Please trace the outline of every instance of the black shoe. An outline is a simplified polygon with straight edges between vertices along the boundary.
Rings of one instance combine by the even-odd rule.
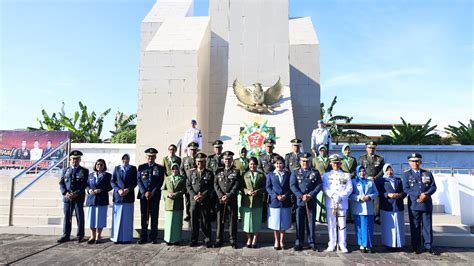
[[[66,237],[62,237],[56,241],[58,242],[56,243],[62,243],[70,241],[70,238]]]
[[[435,250],[431,248],[432,249],[426,250],[430,253],[429,254],[436,256],[439,256],[440,255],[439,251]]]
[[[312,245],[311,250],[314,251],[318,252],[319,251],[317,247],[318,246],[313,246]]]
[[[90,238],[87,242],[87,244],[94,244],[96,240],[91,238],[91,240]]]
[[[147,240],[145,239],[139,239],[137,242],[137,244],[146,244],[147,242]]]
[[[374,253],[372,249],[370,248],[368,248],[366,249],[367,253]]]
[[[238,249],[238,245],[234,242],[230,244],[233,249]]]
[[[181,245],[180,241],[179,241],[172,243],[172,245],[179,246]]]
[[[206,248],[211,248],[212,246],[211,242],[206,242],[208,243],[205,243]]]
[[[169,246],[174,245],[172,243],[168,242],[166,242],[166,245]]]
[[[215,248],[219,248],[222,247],[222,242],[216,242],[214,245]]]
[[[152,244],[158,244],[158,240],[157,239],[153,239],[155,240],[152,240]]]
[[[418,255],[423,253],[424,251],[424,249],[417,249],[415,253]]]
[[[184,219],[184,221],[188,221],[186,222],[190,221],[190,216],[186,216]]]
[[[274,246],[274,249],[277,250],[281,250],[281,247],[279,246]]]
[[[257,248],[257,244],[253,244],[252,243],[251,248],[256,249]]]
[[[247,244],[246,247],[248,248],[252,248],[252,245],[251,244]]]
[[[81,243],[83,241],[84,237],[78,237],[76,241],[78,242],[76,243]]]
[[[191,241],[189,244],[190,247],[196,247],[198,245],[196,241]]]
[[[302,246],[295,246],[294,249],[294,251],[302,251],[303,247],[302,249]]]

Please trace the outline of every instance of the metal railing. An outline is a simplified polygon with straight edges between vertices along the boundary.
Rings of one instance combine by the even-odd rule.
[[[66,168],[68,163],[67,159],[70,149],[70,141],[69,139],[63,142],[44,156],[30,165],[30,166],[26,168],[21,171],[11,179],[10,201],[9,208],[9,212],[8,225],[11,226],[13,225],[13,214],[14,200],[29,189],[29,188],[43,177],[49,172],[57,168],[61,164],[65,164],[62,168]],[[15,192],[15,183],[17,179],[27,174],[31,171],[39,166],[42,162],[47,161],[51,161],[47,158],[49,158],[63,148],[65,151],[62,157],[55,161],[52,166],[50,166],[27,184],[16,193]]]

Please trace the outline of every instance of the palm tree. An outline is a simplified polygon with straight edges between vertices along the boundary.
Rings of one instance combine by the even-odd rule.
[[[444,129],[457,141],[457,142],[463,145],[474,145],[474,120],[470,119],[472,120],[469,120],[469,124],[466,125],[459,121],[457,122],[461,125],[458,127],[450,125]]]
[[[320,119],[324,121],[324,122],[329,128],[330,133],[333,140],[338,145],[340,141],[346,141],[349,143],[359,143],[361,139],[367,138],[368,137],[364,134],[357,131],[345,129],[345,127],[337,124],[338,121],[342,121],[343,123],[350,124],[354,117],[345,116],[341,115],[333,115],[334,106],[337,102],[337,96],[335,96],[332,101],[330,106],[326,109],[324,108],[325,106],[323,102],[321,102],[320,107]]]
[[[391,130],[390,135],[382,135],[383,138],[382,143],[390,144],[403,145],[437,145],[441,144],[441,136],[433,132],[437,126],[430,126],[431,120],[430,118],[423,126],[412,126],[412,124],[407,122],[401,117],[402,123],[401,125],[394,125]]]

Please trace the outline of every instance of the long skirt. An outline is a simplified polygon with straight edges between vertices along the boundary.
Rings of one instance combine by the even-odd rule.
[[[182,237],[182,228],[183,214],[183,210],[175,210],[171,211],[165,211],[165,221],[164,236],[164,240],[169,243],[173,243],[181,241]]]
[[[360,246],[368,248],[372,248],[373,244],[374,219],[374,215],[354,215],[354,221],[357,243]]]
[[[289,207],[287,208],[269,208],[268,221],[268,227],[269,229],[282,231],[287,230],[291,227],[291,208]]]
[[[327,223],[327,218],[325,202],[326,200],[326,196],[325,196],[323,191],[322,191],[318,193],[316,197],[316,221],[320,223]]]
[[[112,220],[111,241],[116,242],[129,242],[133,240],[133,233],[134,211],[134,203],[114,203],[112,211]]]
[[[105,228],[107,223],[107,210],[108,206],[106,205],[104,206],[89,206],[87,209],[87,218],[85,222],[85,227],[94,229],[99,228]]]
[[[256,233],[260,231],[261,230],[262,220],[262,208],[253,208],[241,207],[242,212],[243,230],[244,232],[249,233]]]
[[[396,248],[402,248],[405,244],[404,215],[403,211],[396,212],[392,212],[380,210],[381,228],[381,232],[382,244],[386,246]]]

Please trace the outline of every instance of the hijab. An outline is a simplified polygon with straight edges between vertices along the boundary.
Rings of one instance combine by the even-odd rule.
[[[365,171],[365,167],[361,165],[357,166],[355,170],[356,178],[356,182],[357,182],[361,183],[364,189],[365,189],[365,185],[368,183],[368,179],[360,176],[360,169],[364,169]]]

